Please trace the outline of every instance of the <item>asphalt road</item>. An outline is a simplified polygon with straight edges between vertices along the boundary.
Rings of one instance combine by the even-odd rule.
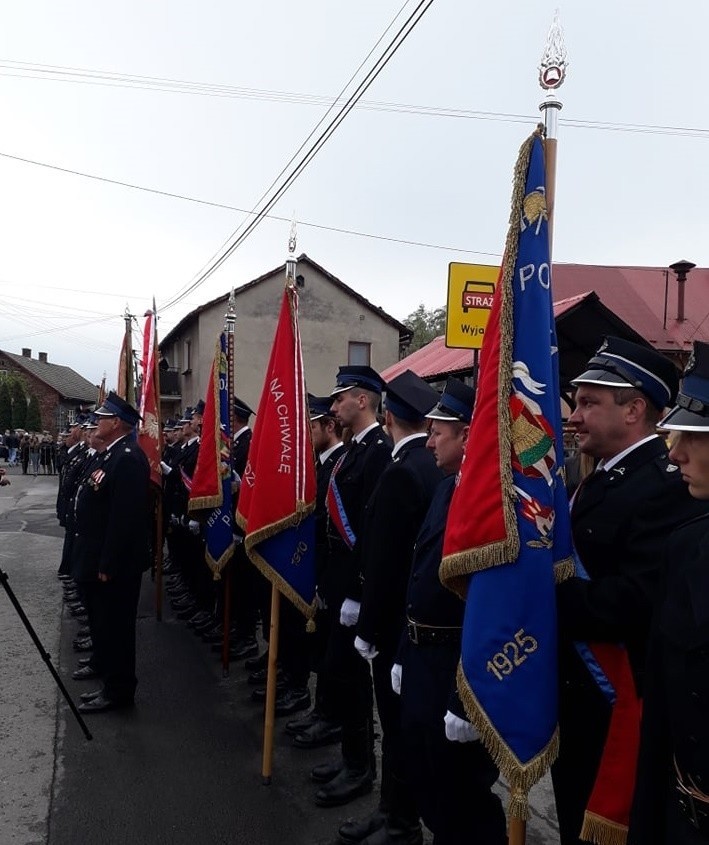
[[[95,739],[87,742],[4,591],[0,591],[0,845],[125,845],[220,845],[228,843],[275,845],[328,845],[337,841],[336,828],[347,818],[368,813],[376,804],[376,793],[346,807],[324,810],[313,805],[309,768],[336,755],[336,747],[310,752],[295,749],[277,725],[273,783],[265,788],[261,782],[262,708],[251,703],[244,668],[233,665],[229,678],[223,678],[217,657],[173,616],[167,605],[162,623],[155,620],[153,584],[145,576],[138,623],[138,686],[136,708],[86,718]],[[62,606],[60,584],[56,577],[63,536],[53,513],[57,478],[24,476],[11,468],[12,486],[0,488],[0,566],[74,698],[96,684],[70,680],[77,661],[71,645],[77,625]],[[558,841],[550,786],[546,780],[532,791],[532,814],[527,837],[528,845],[550,845]]]

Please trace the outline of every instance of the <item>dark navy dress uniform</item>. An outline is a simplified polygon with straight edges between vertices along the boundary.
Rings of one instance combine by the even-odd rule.
[[[676,530],[669,541],[666,596],[654,622],[650,642],[644,696],[642,735],[629,845],[692,845],[709,842],[709,514],[694,520]],[[704,800],[697,800],[679,788],[678,775],[685,786],[704,794]]]
[[[709,502],[701,500],[705,513],[676,529],[669,539],[665,588],[653,621],[646,671],[641,741],[636,788],[629,835],[629,845],[698,845],[709,842]],[[682,468],[684,456],[689,456],[688,473],[694,482],[706,482],[706,470],[691,462],[691,450],[709,445],[709,344],[695,342],[675,408],[659,424],[664,428],[681,432],[676,454]],[[687,432],[695,439],[683,444]]]
[[[427,434],[422,431],[404,439],[395,446],[391,463],[384,470],[365,510],[362,540],[363,579],[362,599],[357,631],[359,637],[379,651],[372,661],[373,681],[382,736],[381,809],[389,814],[388,827],[392,830],[419,832],[419,814],[408,779],[407,762],[401,728],[400,696],[393,691],[391,683],[391,667],[395,662],[405,618],[406,593],[415,541],[437,486],[443,477],[433,455],[426,447]],[[419,427],[425,423],[425,414],[435,406],[439,397],[437,392],[408,369],[388,383],[385,408],[397,420]]]
[[[490,791],[498,776],[498,771],[480,741],[463,743],[449,741],[445,736],[444,718],[448,709],[466,719],[456,691],[456,672],[460,656],[464,603],[440,583],[439,574],[446,520],[455,484],[455,475],[440,482],[417,538],[406,598],[406,613],[410,622],[401,642],[398,661],[402,664],[401,687],[401,712],[403,736],[407,747],[410,777],[424,822],[434,832],[436,845],[501,845],[506,842],[505,819],[500,800]]]
[[[574,641],[622,642],[627,649],[637,693],[641,696],[651,617],[657,597],[667,537],[674,528],[708,508],[690,497],[677,466],[669,460],[667,444],[661,436],[652,436],[632,449],[607,471],[600,467],[578,488],[571,509],[571,525],[575,548],[590,580],[573,577],[556,587],[559,630],[560,691],[559,711],[560,753],[552,771],[562,845],[577,845],[585,811],[595,781],[609,725],[610,707],[576,650]],[[589,364],[589,369],[572,383],[612,387],[635,386],[659,409],[674,402],[678,380],[674,364],[656,351],[610,337]]]
[[[101,644],[105,699],[116,704],[127,704],[133,701],[136,684],[135,667],[135,625],[142,573],[149,567],[149,507],[148,503],[149,469],[147,458],[135,440],[128,434],[112,444],[99,458],[93,470],[84,480],[77,493],[75,509],[75,533],[72,554],[72,574],[78,582],[96,585],[102,622]],[[98,583],[99,573],[110,576],[108,581]]]
[[[368,768],[373,752],[373,731],[371,722],[373,703],[372,681],[369,667],[354,649],[355,628],[340,625],[340,610],[345,598],[361,601],[363,563],[361,555],[361,542],[366,504],[381,474],[391,460],[392,443],[380,425],[376,425],[359,441],[353,439],[347,447],[336,475],[336,482],[348,520],[357,539],[352,550],[346,545],[330,519],[328,527],[328,552],[319,587],[320,593],[328,608],[330,638],[328,642],[324,664],[325,670],[334,681],[333,687],[337,690],[336,710],[341,716],[343,723],[342,753],[346,762],[354,768]]]
[[[74,531],[73,527],[75,498],[84,471],[90,456],[86,443],[80,442],[73,449],[61,471],[57,502],[57,514],[60,525],[65,528],[65,534],[60,565],[58,575],[70,574]]]

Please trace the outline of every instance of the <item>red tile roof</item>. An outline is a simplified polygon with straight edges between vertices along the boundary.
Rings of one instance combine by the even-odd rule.
[[[634,329],[656,348],[665,352],[691,351],[693,339],[709,342],[709,268],[696,268],[689,273],[685,285],[685,321],[678,321],[678,284],[675,274],[670,270],[667,275],[667,296],[666,291],[666,267],[623,267],[569,264],[555,264],[553,271],[554,297],[560,299],[595,290],[604,305]]]

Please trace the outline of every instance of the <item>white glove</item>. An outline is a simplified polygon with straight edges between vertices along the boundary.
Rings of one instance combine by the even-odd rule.
[[[174,514],[170,514],[170,525],[174,526],[180,524],[180,520],[179,517]]]
[[[360,608],[360,603],[346,597],[342,605],[340,613],[340,624],[346,627],[351,627],[357,624],[359,618]]]
[[[372,660],[379,654],[375,647],[357,636],[354,642],[354,646],[362,658],[366,660]]]
[[[169,475],[172,471],[173,468],[170,466],[165,462],[161,460],[160,464],[162,471],[165,476]]]
[[[464,743],[479,740],[480,736],[478,732],[471,723],[457,716],[448,710],[444,718],[446,738],[450,741]]]
[[[402,669],[402,665],[397,663],[392,666],[391,671],[391,683],[392,689],[396,694],[400,695],[401,693]]]
[[[199,535],[200,531],[200,523],[194,520],[189,520],[187,527],[191,534],[195,535]]]

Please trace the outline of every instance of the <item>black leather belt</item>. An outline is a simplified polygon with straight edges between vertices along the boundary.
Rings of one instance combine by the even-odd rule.
[[[407,628],[408,636],[411,642],[417,645],[440,644],[460,644],[462,635],[462,627],[447,627],[426,625],[418,623],[411,619],[407,619]]]
[[[709,796],[696,787],[691,777],[681,775],[675,759],[676,783],[677,798],[681,810],[692,826],[705,836],[709,836]]]

